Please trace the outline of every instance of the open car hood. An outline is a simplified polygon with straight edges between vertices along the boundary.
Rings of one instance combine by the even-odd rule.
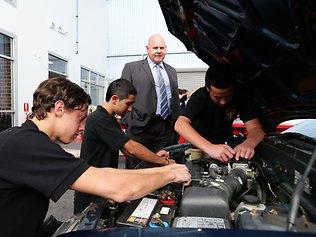
[[[263,125],[267,128],[273,128],[281,122],[287,120],[299,118],[316,118],[316,0],[267,0],[263,1],[243,0],[159,0],[162,11],[169,30],[172,34],[182,41],[188,50],[193,52],[210,67],[215,62],[229,62],[239,73],[238,82],[246,87],[260,107]]]

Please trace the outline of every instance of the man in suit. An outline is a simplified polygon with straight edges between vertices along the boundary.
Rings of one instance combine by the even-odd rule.
[[[179,106],[178,85],[176,72],[174,68],[163,62],[166,52],[166,43],[161,35],[156,34],[149,37],[146,48],[148,56],[143,60],[127,63],[124,67],[121,77],[132,82],[138,93],[136,100],[130,113],[126,114],[125,118],[127,133],[130,138],[142,144],[154,152],[156,152],[167,146],[177,143],[178,137],[174,129],[174,124],[178,117],[180,109]],[[136,159],[126,159],[126,168],[134,168],[140,161]]]

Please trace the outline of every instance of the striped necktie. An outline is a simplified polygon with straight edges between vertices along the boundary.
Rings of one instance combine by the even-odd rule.
[[[163,77],[161,73],[160,68],[162,66],[156,65],[157,71],[157,75],[159,88],[160,94],[160,114],[163,119],[166,119],[170,113],[169,105],[168,104],[168,100],[165,83],[164,82]]]

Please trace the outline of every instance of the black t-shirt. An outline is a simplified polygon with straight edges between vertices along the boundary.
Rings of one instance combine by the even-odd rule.
[[[126,142],[128,142],[129,138],[122,130],[120,126],[115,117],[110,115],[102,106],[97,106],[97,109],[88,116],[86,123],[84,136],[81,148],[81,152],[80,157],[86,160],[91,166],[98,167],[107,167],[118,168],[118,161],[119,149],[123,147]]]
[[[256,108],[252,102],[247,96],[246,94],[241,91],[235,90],[232,100],[229,107],[224,109],[214,104],[211,99],[208,91],[205,86],[195,91],[190,98],[182,115],[190,119],[193,127],[198,133],[208,140],[212,142],[219,143],[223,142],[228,137],[232,137],[232,124],[234,120],[238,117],[244,122],[251,120],[258,117],[258,114]]]
[[[83,141],[81,147],[81,152],[80,157],[88,162],[91,166],[98,167],[109,167],[116,168],[118,167],[119,149],[123,147],[125,143],[131,139],[121,130],[120,126],[115,117],[110,115],[102,106],[97,106],[97,109],[89,115],[86,122],[84,136]],[[90,202],[101,202],[103,199],[99,197],[92,195],[80,192],[76,192],[75,197],[75,205],[77,205],[77,202],[84,202],[88,205]]]
[[[37,127],[32,121],[28,120],[20,127],[14,127],[5,131],[0,134],[0,219],[0,237],[24,236],[35,236],[46,215],[50,198],[56,202],[64,193],[89,167],[87,163],[83,160],[74,158],[74,156],[64,151],[59,145],[55,143],[44,133],[39,131]]]

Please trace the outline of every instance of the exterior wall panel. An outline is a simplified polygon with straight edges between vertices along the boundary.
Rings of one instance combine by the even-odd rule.
[[[207,71],[201,70],[196,70],[198,71],[188,69],[185,71],[179,71],[177,72],[178,80],[178,84],[180,89],[186,89],[190,92],[192,93],[197,89],[204,86],[205,84],[205,72]]]
[[[106,71],[105,61],[106,57],[106,35],[107,31],[106,26],[107,17],[106,0],[70,0],[66,1],[60,0],[49,0],[41,1],[37,0],[17,1],[16,6],[11,4],[4,0],[0,0],[0,32],[13,37],[14,51],[13,60],[13,74],[15,110],[15,124],[21,124],[25,119],[25,114],[23,108],[24,103],[29,103],[30,107],[32,103],[32,94],[39,83],[48,78],[48,55],[50,52],[60,56],[67,61],[67,74],[70,80],[80,84],[80,66],[84,66],[90,68],[94,71],[99,73],[105,75]]]

